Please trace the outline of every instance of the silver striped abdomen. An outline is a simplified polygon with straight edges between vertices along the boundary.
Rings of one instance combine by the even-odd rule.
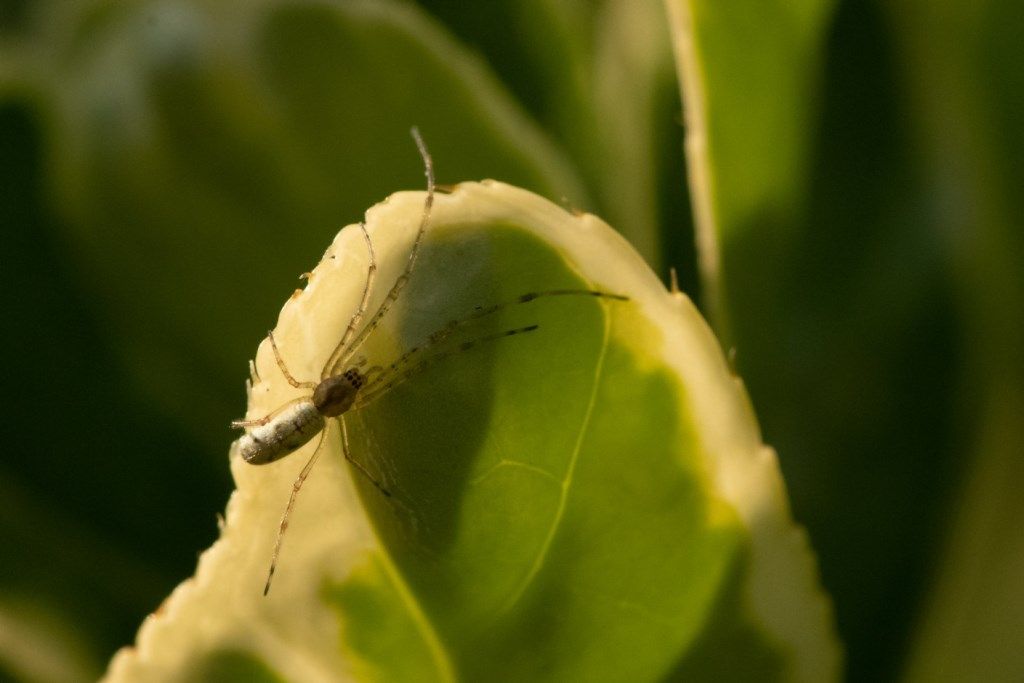
[[[258,465],[273,462],[293,452],[308,442],[325,427],[325,419],[310,399],[305,399],[285,409],[266,424],[254,427],[240,439],[240,454],[247,463]]]

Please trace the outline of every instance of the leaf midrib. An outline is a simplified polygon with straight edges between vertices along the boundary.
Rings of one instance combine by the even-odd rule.
[[[544,540],[532,564],[530,569],[510,596],[498,610],[499,614],[509,612],[521,599],[542,569],[564,515],[572,482],[584,439],[590,424],[594,407],[595,406],[606,354],[609,345],[610,323],[609,313],[606,308],[603,323],[603,337],[599,356],[595,366],[593,382],[585,413],[578,433],[565,475],[560,484],[560,495],[557,508]]]

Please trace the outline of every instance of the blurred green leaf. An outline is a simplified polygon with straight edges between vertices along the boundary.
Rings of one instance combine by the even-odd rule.
[[[744,3],[673,2],[689,130],[688,150],[707,305],[723,343],[735,350],[737,366],[748,385],[769,442],[778,448],[797,518],[808,525],[822,564],[823,581],[835,599],[840,630],[849,652],[847,675],[855,681],[893,677],[915,620],[963,442],[952,390],[963,362],[951,284],[945,271],[948,245],[928,221],[905,112],[910,102],[895,80],[899,65],[883,20],[872,4],[826,2]]]
[[[1016,181],[1024,167],[1024,59],[1019,40],[1024,22],[1016,2],[989,1],[970,4],[905,2],[894,4],[888,16],[904,50],[907,88],[913,98],[923,154],[927,164],[926,184],[935,227],[949,240],[958,305],[967,347],[959,381],[965,440],[963,470],[932,589],[927,597],[907,669],[908,680],[1016,680],[1024,676],[1024,662],[1017,635],[1024,630],[1024,595],[1019,578],[1024,568],[1024,546],[1019,531],[1024,512],[1019,492],[1024,482],[1024,352],[1024,205]]]
[[[61,618],[65,615],[48,613],[33,596],[27,596],[20,603],[11,601],[8,596],[0,606],[0,675],[5,680],[34,681],[53,683],[68,683],[95,678],[99,669],[98,663],[73,627]]]
[[[687,149],[691,192],[695,209],[700,261],[706,306],[712,311],[717,332],[727,346],[733,343],[729,330],[732,307],[751,293],[732,284],[735,279],[752,280],[745,272],[752,264],[732,261],[735,246],[770,230],[772,251],[761,255],[766,268],[782,269],[770,256],[783,253],[801,211],[806,207],[809,182],[810,124],[815,116],[825,31],[834,3],[830,0],[803,0],[799,2],[753,1],[726,4],[699,0],[666,0],[687,118]],[[760,287],[774,288],[777,277],[760,280]]]
[[[305,485],[270,596],[259,598],[276,524],[295,475],[315,446],[276,465],[256,469],[235,457],[231,465],[237,484],[221,539],[202,559],[197,573],[142,630],[135,652],[124,652],[112,665],[110,680],[178,679],[224,649],[240,652],[287,681],[352,676],[361,680],[686,680],[744,670],[763,679],[821,681],[837,676],[839,659],[827,601],[820,591],[806,541],[792,526],[773,453],[762,446],[747,402],[703,321],[682,295],[671,295],[619,236],[593,216],[576,217],[528,192],[498,183],[462,185],[435,205],[429,236],[410,286],[359,352],[369,367],[388,363],[444,326],[494,302],[511,302],[414,356],[431,360],[378,401],[345,416],[353,455],[370,476],[346,465],[336,425],[329,428],[315,475]],[[362,237],[353,225],[339,235],[303,291],[284,306],[274,335],[291,373],[302,379],[317,376],[361,294],[367,257]],[[379,302],[404,266],[422,206],[423,193],[402,193],[368,212],[368,226],[380,264],[373,302]],[[258,354],[249,416],[264,415],[295,395],[264,343]],[[521,294],[569,288],[628,294],[629,302],[556,295],[516,304]],[[537,330],[490,341],[494,334],[530,325]],[[382,496],[371,475],[391,493]]]
[[[886,6],[887,17],[872,3],[841,3],[828,34],[819,22],[797,35],[784,10],[762,2],[756,9],[685,2],[675,5],[694,36],[681,44],[687,105],[697,124],[690,158],[696,206],[705,213],[702,248],[710,305],[751,389],[769,441],[779,447],[798,518],[807,521],[821,556],[824,580],[836,600],[841,631],[850,651],[848,675],[857,681],[890,678],[906,666],[901,660],[912,643],[911,679],[1015,680],[1021,666],[1014,637],[1024,619],[1012,577],[1020,572],[1022,554],[1009,529],[1019,527],[1021,388],[1024,384],[1020,350],[1023,258],[1020,194],[1011,189],[1024,155],[1019,123],[1024,115],[1019,13],[1011,3],[905,3]],[[938,558],[945,558],[933,593],[928,592]],[[828,39],[828,53],[817,52],[819,27]]]
[[[0,220],[5,236],[4,267],[0,268],[0,293],[6,333],[0,336],[0,356],[8,360],[5,372],[6,399],[0,437],[5,445],[0,472],[0,594],[11,633],[43,634],[39,624],[63,625],[51,630],[54,651],[66,650],[69,661],[91,660],[93,673],[74,676],[79,680],[93,676],[110,653],[130,636],[139,622],[194,565],[194,550],[211,542],[215,528],[212,512],[228,493],[226,474],[219,458],[205,458],[183,428],[148,408],[117,365],[119,350],[98,321],[97,304],[82,291],[75,263],[59,240],[59,223],[45,197],[38,124],[28,107],[8,103],[0,108]],[[25,645],[29,659],[40,658],[41,642]],[[4,652],[2,666],[15,666],[21,654]],[[73,633],[74,652],[65,633]],[[140,441],[150,445],[140,454]]]

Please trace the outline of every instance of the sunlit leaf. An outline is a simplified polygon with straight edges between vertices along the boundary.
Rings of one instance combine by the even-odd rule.
[[[762,444],[747,398],[702,319],[685,296],[671,294],[619,236],[593,215],[576,216],[524,190],[489,182],[464,184],[438,200],[424,249],[410,285],[353,359],[367,369],[417,347],[408,367],[420,367],[379,400],[345,417],[357,470],[343,459],[336,424],[326,431],[321,459],[301,494],[269,597],[260,596],[276,528],[293,480],[316,444],[276,464],[255,468],[233,455],[232,469],[238,488],[229,504],[221,539],[202,557],[195,578],[182,585],[140,632],[137,648],[116,657],[109,680],[201,678],[209,666],[290,680],[693,680],[748,675],[764,680],[830,681],[838,674],[839,656],[827,600],[821,592],[804,534],[792,524],[773,452]],[[360,298],[367,269],[366,245],[354,225],[340,233],[301,291],[282,310],[274,333],[289,371],[300,380],[316,379]],[[367,224],[380,264],[372,301],[379,302],[404,266],[422,207],[423,193],[400,193],[367,212]],[[248,416],[258,418],[306,390],[290,387],[265,342],[257,354]],[[502,301],[510,305],[460,326],[432,346],[427,340],[447,323]],[[579,295],[542,296],[516,304],[523,294],[567,289],[595,290],[626,296],[628,301]],[[537,326],[514,336],[494,335]]]

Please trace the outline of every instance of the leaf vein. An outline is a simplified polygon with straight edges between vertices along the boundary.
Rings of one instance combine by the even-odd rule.
[[[517,460],[503,458],[469,483],[474,486],[479,484],[491,476],[498,470],[504,467],[511,467],[523,469],[537,474],[561,484],[562,480],[550,472],[538,466]]]
[[[610,330],[610,318],[605,312],[602,344],[594,372],[594,378],[586,410],[574,446],[565,475],[561,482],[561,490],[557,509],[539,551],[526,575],[500,609],[499,613],[507,612],[522,598],[541,570],[549,552],[566,509],[569,491],[573,480],[582,445],[592,417],[609,342]]]

